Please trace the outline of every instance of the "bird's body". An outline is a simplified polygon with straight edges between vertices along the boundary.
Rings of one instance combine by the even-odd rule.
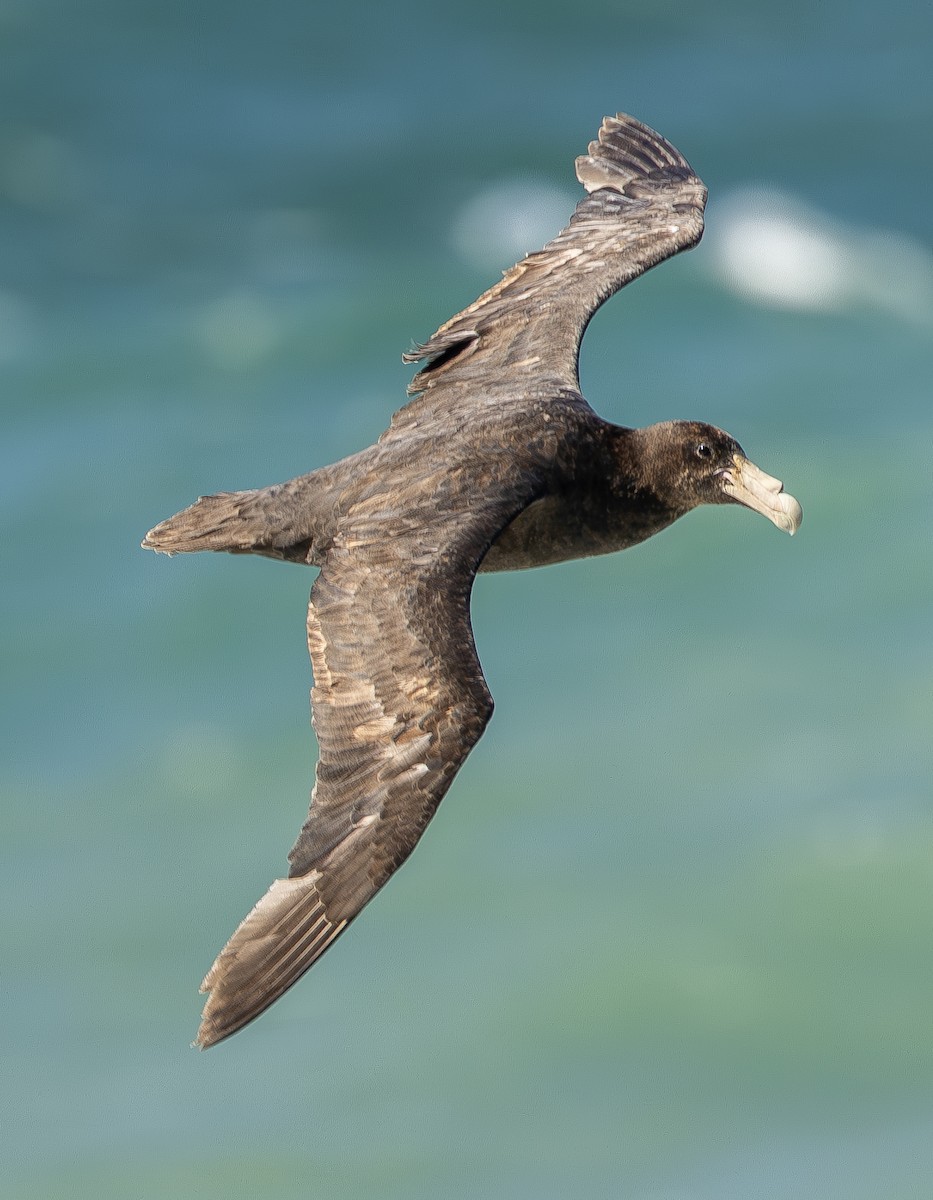
[[[206,497],[149,532],[143,545],[169,553],[207,549],[259,554],[321,568],[308,607],[308,640],[315,681],[311,701],[320,754],[310,812],[290,856],[289,878],[277,880],[232,936],[203,983],[210,994],[197,1040],[202,1047],[218,1042],[259,1014],[308,969],[407,857],[491,715],[492,703],[473,644],[468,601],[476,571],[521,569],[627,548],[659,531],[700,503],[743,503],[793,533],[802,514],[780,484],[750,464],[732,437],[700,422],[671,421],[639,430],[611,424],[598,417],[579,392],[576,368],[579,343],[592,312],[613,292],[645,270],[700,239],[706,192],[684,159],[662,137],[622,114],[607,120],[576,169],[588,192],[566,229],[542,250],[529,256],[407,358],[428,360],[413,382],[414,400],[398,411],[378,443],[346,459],[275,487]]]

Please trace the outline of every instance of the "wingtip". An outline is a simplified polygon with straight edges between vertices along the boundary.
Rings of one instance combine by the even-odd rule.
[[[238,1031],[242,1024],[223,1031],[215,1029],[212,1024],[202,1016],[195,1039],[190,1044],[191,1048],[202,1052],[217,1044]]]
[[[199,988],[200,994],[207,994],[195,1039],[191,1044],[192,1048],[204,1051],[225,1040],[257,1018],[276,997],[272,997],[260,1004],[245,1002],[242,996],[231,994],[231,988],[223,988],[223,980],[216,978],[218,964],[224,952],[222,952]]]
[[[254,1013],[244,1019],[241,1012],[231,1019],[231,1006],[222,1002],[220,993],[214,993],[213,989],[217,982],[218,966],[224,954],[223,950],[199,986],[199,993],[207,996],[201,1015],[197,1032],[191,1046],[201,1051],[208,1049],[235,1033],[259,1013]]]
[[[345,927],[347,920],[331,921],[316,886],[320,876],[317,871],[305,875],[276,880],[235,931],[199,985],[201,993],[208,993],[194,1045],[205,1050],[234,1034],[258,1017],[295,982],[321,955]]]
[[[692,171],[687,161],[671,143],[653,128],[624,113],[603,117],[596,140],[590,142],[587,153],[576,158],[575,167],[578,180],[590,192],[607,187],[622,191],[632,181],[660,172],[669,175],[679,176]]]

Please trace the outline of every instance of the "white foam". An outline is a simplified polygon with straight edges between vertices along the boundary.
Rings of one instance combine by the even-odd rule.
[[[925,324],[933,323],[933,258],[930,248],[902,233],[851,225],[827,215],[784,192],[757,185],[736,191],[711,206],[708,217],[705,264],[717,279],[732,291],[768,307],[823,311],[837,310],[853,305],[865,304],[886,310],[901,318]]]
[[[455,251],[471,266],[484,270],[505,269],[531,251],[538,249],[555,236],[568,222],[579,196],[568,190],[530,178],[516,178],[499,181],[481,190],[463,204],[453,218],[450,237]]]
[[[218,298],[203,307],[192,322],[194,338],[208,357],[219,366],[231,369],[242,368],[267,357],[280,343],[282,336],[281,324],[271,304],[261,293],[241,289]]]

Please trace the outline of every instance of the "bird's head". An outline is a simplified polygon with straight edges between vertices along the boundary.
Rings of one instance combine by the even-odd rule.
[[[792,536],[800,526],[803,516],[801,506],[794,497],[785,492],[781,481],[768,475],[748,459],[741,447],[732,436],[708,424],[690,421],[671,421],[651,426],[639,431],[643,441],[643,452],[653,489],[673,506],[686,511],[701,504],[739,503],[759,513]]]

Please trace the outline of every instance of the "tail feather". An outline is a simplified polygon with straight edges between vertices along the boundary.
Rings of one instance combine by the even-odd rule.
[[[242,519],[243,510],[257,493],[253,492],[223,492],[213,495],[199,498],[197,502],[157,525],[147,533],[141,545],[145,548],[168,554],[206,550],[231,550],[252,545],[255,541],[255,530],[250,530],[251,521]]]
[[[219,493],[199,498],[197,502],[157,525],[146,534],[141,547],[170,555],[200,551],[224,551],[232,553],[252,553],[280,559],[308,562],[313,540],[313,509],[309,507],[304,490],[295,486],[299,480],[263,489]]]

